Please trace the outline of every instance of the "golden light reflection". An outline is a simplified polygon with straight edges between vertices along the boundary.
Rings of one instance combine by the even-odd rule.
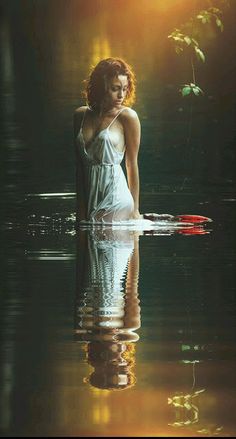
[[[107,58],[111,56],[111,48],[108,39],[100,36],[101,37],[96,36],[93,40],[92,43],[92,51],[91,64],[94,66],[101,60],[104,58]]]
[[[108,406],[103,404],[104,405],[97,405],[93,406],[92,411],[92,419],[95,424],[107,424],[110,420],[110,411]]]
[[[109,390],[105,389],[100,389],[96,387],[90,386],[90,390],[91,390],[94,397],[99,399],[102,398],[106,398],[108,397],[110,393]],[[88,378],[84,378],[84,382],[88,383]]]
[[[145,4],[143,1],[143,7],[144,5],[146,9],[154,10],[158,10],[159,12],[172,10],[173,8],[178,7],[182,7],[184,6],[183,3],[186,3],[186,0],[149,0],[148,2],[145,0]]]

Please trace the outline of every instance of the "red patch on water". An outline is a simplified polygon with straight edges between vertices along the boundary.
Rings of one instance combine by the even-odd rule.
[[[195,224],[199,224],[204,223],[211,222],[213,221],[209,218],[204,216],[198,215],[176,215],[175,218],[175,220],[177,220],[181,222],[189,222]]]

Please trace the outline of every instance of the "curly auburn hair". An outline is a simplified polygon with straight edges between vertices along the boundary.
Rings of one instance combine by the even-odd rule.
[[[100,109],[101,104],[105,94],[107,90],[107,82],[114,77],[116,77],[119,75],[123,75],[127,76],[128,82],[128,88],[124,103],[126,105],[132,106],[135,99],[135,92],[136,80],[135,75],[130,65],[120,58],[110,58],[105,59],[101,60],[95,67],[93,67],[87,80],[85,80],[85,90],[82,94],[86,97],[87,104],[92,110]]]

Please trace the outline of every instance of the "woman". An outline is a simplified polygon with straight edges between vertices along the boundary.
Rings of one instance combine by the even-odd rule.
[[[139,210],[139,183],[138,154],[140,142],[140,123],[136,112],[128,106],[133,103],[135,95],[135,76],[130,66],[123,60],[119,58],[108,58],[99,62],[92,71],[88,79],[85,94],[88,106],[82,106],[75,110],[74,117],[74,136],[77,158],[77,173],[76,177],[77,193],[77,218],[78,222],[113,224],[123,222],[138,222],[141,226],[150,227],[160,221],[184,222],[185,225],[202,224],[212,220],[209,218],[197,215],[176,215],[151,213],[140,215]],[[128,185],[120,164],[125,156]]]
[[[87,81],[85,96],[87,100],[87,106],[82,106],[75,110],[74,117],[74,135],[77,158],[77,217],[79,222],[100,223],[111,223],[143,218],[139,212],[139,181],[138,154],[140,142],[140,123],[137,113],[127,105],[133,104],[135,93],[135,76],[130,66],[123,60],[119,58],[108,58],[99,62],[92,71]],[[128,185],[120,164],[125,156]]]

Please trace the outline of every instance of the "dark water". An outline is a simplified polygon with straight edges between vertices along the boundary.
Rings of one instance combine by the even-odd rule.
[[[207,92],[202,101],[194,101],[190,120],[190,102],[181,100],[175,90],[188,74],[188,68],[173,55],[166,41],[167,33],[189,14],[194,2],[149,2],[119,1],[122,10],[112,1],[55,1],[2,2],[1,41],[1,177],[2,181],[1,200],[2,233],[0,319],[1,346],[0,427],[2,436],[235,436],[236,381],[235,242],[235,92],[232,79],[234,70],[234,8],[227,12],[225,33],[208,41],[208,63],[197,72]],[[178,213],[193,213],[210,217],[214,221],[198,234],[185,229],[159,228],[154,234],[123,230],[86,230],[76,233],[74,216],[75,210],[74,156],[72,140],[72,113],[80,103],[81,82],[92,63],[112,54],[125,57],[134,66],[139,81],[136,106],[142,125],[142,143],[140,152],[141,212]],[[221,61],[217,55],[219,48],[224,57]]]

